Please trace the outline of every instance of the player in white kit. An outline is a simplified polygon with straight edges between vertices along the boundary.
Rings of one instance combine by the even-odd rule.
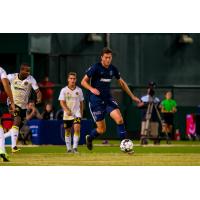
[[[10,99],[11,104],[10,105],[10,111],[11,113],[15,111],[15,107],[13,97],[9,83],[6,72],[3,68],[0,67],[0,81],[1,81],[3,86],[6,93]],[[8,156],[5,149],[5,140],[4,131],[1,124],[0,125],[0,157],[4,159],[3,160],[4,162],[9,161]]]
[[[8,73],[8,78],[10,82],[11,88],[13,95],[15,106],[14,119],[14,123],[12,127],[5,135],[5,137],[7,137],[11,136],[12,149],[12,153],[14,153],[20,151],[20,150],[17,146],[17,142],[19,131],[20,126],[26,115],[26,106],[28,102],[32,87],[35,91],[37,96],[37,102],[35,103],[40,103],[41,101],[42,96],[37,83],[33,76],[30,75],[30,66],[27,64],[21,64],[20,71],[19,73],[9,74]],[[8,101],[9,103],[9,98]]]
[[[73,153],[78,153],[78,144],[80,136],[80,129],[81,119],[83,115],[83,103],[84,99],[82,90],[80,87],[76,86],[77,76],[75,72],[70,72],[67,77],[67,86],[63,88],[62,89],[60,93],[59,98],[60,104],[63,109],[64,113],[63,118],[64,122],[65,134],[65,140],[68,154],[69,153],[73,151]],[[71,129],[74,128],[73,143],[73,148],[72,150],[71,143]]]

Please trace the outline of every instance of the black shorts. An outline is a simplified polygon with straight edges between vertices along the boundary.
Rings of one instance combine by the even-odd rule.
[[[15,106],[15,111],[13,115],[15,116],[13,117],[17,117],[17,116],[21,117],[22,122],[26,117],[26,109],[23,109],[16,105]]]
[[[76,118],[72,120],[64,120],[64,127],[65,129],[70,128],[74,125],[72,124],[80,124],[81,122],[81,118]]]
[[[118,109],[119,109],[118,103],[112,98],[110,98],[105,101],[100,98],[95,96],[96,95],[91,95],[89,98],[89,108],[94,121],[96,122],[105,119],[106,114],[110,114],[113,110]]]
[[[173,125],[174,118],[174,114],[172,113],[163,113],[163,117],[166,124],[169,125]]]

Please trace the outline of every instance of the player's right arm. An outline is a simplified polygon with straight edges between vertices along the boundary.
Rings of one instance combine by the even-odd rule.
[[[64,87],[60,92],[60,94],[58,100],[60,101],[60,105],[65,112],[66,112],[68,116],[72,116],[72,112],[71,111],[67,105],[66,102],[65,94],[66,92]]]
[[[40,90],[39,91],[39,87],[34,77],[31,76],[31,81],[32,87],[36,93],[37,99],[36,105],[37,104],[41,103],[42,99],[42,94]]]
[[[96,95],[100,95],[100,93],[98,89],[94,88],[89,84],[90,78],[89,79],[88,75],[85,75],[82,80],[81,83],[81,84],[83,87],[91,92]]]
[[[60,104],[62,108],[67,114],[68,116],[72,116],[72,112],[71,111],[68,107],[65,101],[64,100],[60,100]]]
[[[6,72],[2,74],[1,79],[4,89],[6,93],[9,98],[11,104],[10,105],[10,110],[11,112],[15,111],[15,106],[13,96],[9,82],[8,75],[7,77]]]

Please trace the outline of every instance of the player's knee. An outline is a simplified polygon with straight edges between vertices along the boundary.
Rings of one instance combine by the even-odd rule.
[[[98,127],[97,130],[98,133],[101,134],[105,133],[106,129],[106,127]]]
[[[115,120],[118,125],[123,124],[124,124],[124,122],[123,118],[119,118]]]

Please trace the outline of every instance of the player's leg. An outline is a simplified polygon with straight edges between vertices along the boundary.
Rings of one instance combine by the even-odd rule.
[[[100,135],[102,135],[106,130],[106,126],[105,119],[104,119],[100,121],[96,121],[96,128],[95,128],[91,131],[90,135],[87,135],[86,137],[86,141],[87,147],[89,150],[93,150],[91,149],[93,148],[92,141]]]
[[[17,147],[17,143],[19,132],[19,127],[21,123],[21,108],[20,108],[16,106],[16,110],[14,114],[14,120],[13,125],[9,131],[4,135],[5,137],[6,138],[11,136],[11,143],[12,153],[14,153],[19,151],[21,150]]]
[[[122,140],[126,138],[127,133],[125,129],[124,121],[118,106],[117,102],[112,99],[111,98],[106,108],[107,113],[109,113],[111,118],[114,120],[117,125],[118,134],[120,138],[120,140]]]
[[[16,153],[17,152],[21,150],[17,147],[17,143],[19,132],[19,127],[21,123],[21,118],[20,116],[16,116],[15,118],[14,116],[14,122],[12,128],[10,129],[11,135],[11,141],[12,153]]]
[[[71,145],[71,130],[73,122],[73,120],[67,120],[65,121],[64,122],[65,136],[65,140],[67,151],[68,153],[72,152]]]
[[[5,153],[5,142],[4,131],[2,126],[0,123],[0,153]]]
[[[106,112],[106,105],[103,105],[102,102],[95,102],[93,105],[90,101],[89,105],[90,111],[94,121],[95,121],[96,125],[96,129],[95,127],[91,132],[90,135],[86,135],[86,141],[87,147],[90,151],[93,148],[92,141],[100,135],[102,135],[106,130],[105,116]]]
[[[125,139],[127,134],[127,132],[126,132],[123,118],[119,109],[118,108],[113,110],[110,112],[110,117],[114,120],[117,125],[117,129],[120,139],[121,140]]]
[[[73,141],[73,151],[74,153],[78,153],[78,149],[77,151],[78,147],[78,144],[80,136],[80,132],[81,122],[81,118],[76,118],[74,121],[74,125],[73,126],[74,130]]]
[[[5,142],[4,131],[2,126],[0,123],[0,157],[3,158],[4,163],[5,162],[9,161],[8,156],[6,152],[5,146]]]

